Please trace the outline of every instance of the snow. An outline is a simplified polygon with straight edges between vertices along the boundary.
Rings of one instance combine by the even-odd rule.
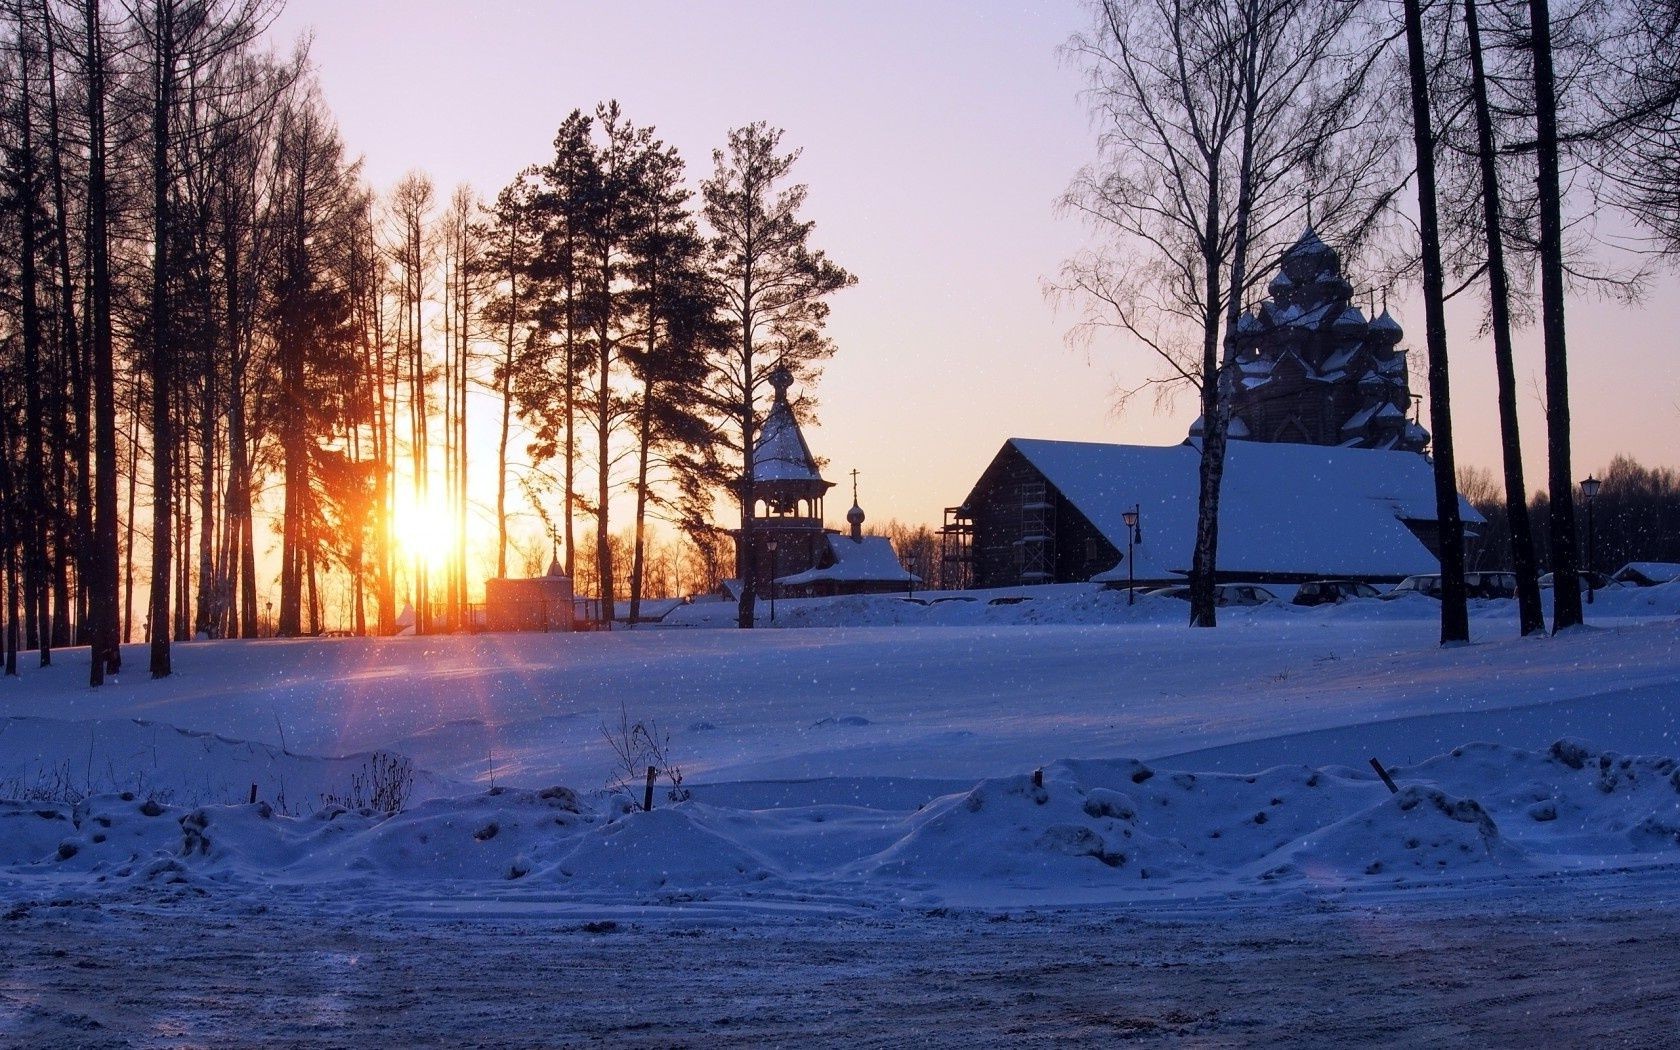
[[[1330,1044],[1474,1032],[1500,1043],[1542,1015],[1580,1039],[1671,1025],[1673,970],[1652,947],[1671,940],[1680,872],[1680,584],[1601,590],[1590,627],[1544,638],[1516,638],[1514,602],[1473,602],[1474,645],[1438,647],[1438,605],[1426,598],[1222,610],[1217,631],[1187,630],[1184,603],[1080,585],[780,601],[776,631],[707,629],[715,602],[677,607],[665,625],[596,633],[182,644],[171,680],[130,673],[90,691],[82,649],[0,684],[0,889],[9,949],[0,967],[0,1042],[178,1042],[208,1018],[236,1044],[384,1035],[395,1021],[455,1043],[503,1030],[511,1042],[617,1038],[673,1044],[723,1032],[749,1042],[882,1038],[937,1015],[950,1033],[1016,1016],[1018,989],[1063,1005],[1030,1018],[1032,1031],[1107,1041],[1118,1031],[1241,1042],[1314,1033]],[[625,713],[667,729],[692,797],[678,801],[662,779],[651,814],[603,785],[616,774],[601,728]],[[1519,972],[1447,1021],[1379,993],[1394,973]],[[1077,1019],[1107,1000],[1077,973],[1110,965],[1104,985],[1172,1000],[1118,1028],[1082,1029]],[[396,813],[355,794],[392,754],[413,763],[410,796]],[[1371,993],[1328,1019],[1314,974],[1329,966]],[[230,1013],[184,996],[202,959],[217,960],[210,1001],[285,1003]],[[331,996],[358,986],[395,1013],[331,1007]],[[739,1006],[764,979],[791,1013]],[[649,985],[632,997],[598,975],[634,971]],[[927,984],[988,975],[956,1000]],[[1399,785],[1391,794],[1367,762],[1375,756]],[[95,991],[120,973],[121,1002]]]
[[[1401,519],[1434,520],[1432,467],[1418,454],[1279,443],[1235,442],[1228,447],[1220,510],[1220,569],[1239,575],[1286,573],[1365,578],[1395,578],[1437,570],[1437,562]],[[1011,443],[1120,550],[1127,546],[1122,513],[1138,505],[1144,543],[1136,546],[1135,578],[1158,581],[1185,574],[1190,566],[1195,530],[1199,452],[1192,446],[1130,446],[1014,438]],[[1461,499],[1465,520],[1478,523],[1481,517]],[[1097,579],[1126,579],[1123,565]]]
[[[804,482],[822,482],[814,458],[786,401],[778,398],[763,423],[761,431],[754,447],[753,474],[756,481],[765,482],[787,481]]]
[[[892,582],[902,585],[921,581],[902,567],[888,537],[866,536],[857,542],[847,536],[832,533],[825,536],[833,564],[778,578],[776,582],[787,587],[823,581],[862,582]]]
[[[1680,579],[1680,563],[1637,561],[1627,563],[1611,577],[1615,582],[1632,582],[1641,586],[1673,582]]]

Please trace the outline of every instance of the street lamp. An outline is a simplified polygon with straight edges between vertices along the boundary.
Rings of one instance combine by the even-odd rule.
[[[1124,524],[1128,530],[1128,550],[1127,555],[1128,577],[1128,605],[1135,605],[1135,564],[1134,557],[1135,545],[1141,542],[1141,534],[1139,526],[1140,504],[1131,509],[1123,512],[1122,516]]]
[[[770,620],[773,625],[776,619],[775,610],[777,565],[776,561],[777,541],[773,539],[768,542],[768,550],[770,554],[770,601],[771,611]]]
[[[1587,506],[1588,524],[1587,564],[1588,604],[1593,604],[1595,591],[1594,565],[1595,527],[1593,506],[1595,498],[1601,486],[1601,481],[1590,474],[1588,478],[1580,482],[1580,487]]]

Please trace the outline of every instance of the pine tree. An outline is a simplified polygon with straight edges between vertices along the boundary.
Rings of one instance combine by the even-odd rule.
[[[723,439],[739,458],[741,472],[733,481],[741,516],[735,563],[742,586],[737,621],[740,628],[753,627],[756,593],[750,559],[756,538],[752,458],[759,419],[758,401],[770,373],[779,363],[808,384],[834,348],[822,334],[828,313],[827,296],[856,283],[856,278],[809,245],[814,223],[799,217],[809,191],[803,184],[784,184],[800,151],[780,152],[783,132],[761,121],[730,131],[726,148],[714,151],[714,176],[702,185],[703,214],[710,231],[711,278],[732,332],[729,344],[712,357],[711,405],[728,423]]]

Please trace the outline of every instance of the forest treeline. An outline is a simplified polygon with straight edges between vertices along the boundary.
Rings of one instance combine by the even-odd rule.
[[[754,502],[735,488],[756,433],[768,373],[780,363],[809,386],[829,353],[825,298],[854,280],[816,249],[781,131],[758,122],[728,132],[696,194],[680,155],[610,101],[562,120],[550,156],[537,157],[488,203],[464,186],[445,194],[417,171],[383,194],[368,187],[301,50],[276,54],[267,44],[275,0],[4,0],[0,97],[0,357],[0,609],[9,671],[21,650],[92,644],[94,685],[121,666],[120,642],[146,636],[153,675],[168,675],[172,639],[311,634],[323,629],[328,583],[348,592],[347,626],[356,633],[395,632],[402,602],[411,601],[419,631],[456,629],[467,615],[469,484],[480,470],[495,472],[496,573],[507,575],[518,507],[540,516],[567,569],[609,603],[627,592],[633,613],[646,588],[650,519],[667,520],[683,538],[689,579],[714,580],[732,568],[728,537],[710,519],[720,491]],[[498,404],[497,462],[469,461],[468,404]],[[277,608],[268,598],[277,548]],[[629,500],[629,522],[611,518]]]
[[[1583,547],[1581,567],[1609,575],[1632,560],[1680,563],[1680,471],[1666,467],[1647,467],[1628,456],[1615,456],[1601,474],[1591,475],[1600,483],[1591,503],[1591,542]],[[1489,470],[1471,468],[1460,473],[1461,489],[1467,501],[1487,519],[1474,548],[1477,553],[1473,568],[1505,569],[1513,565],[1509,522],[1500,484]],[[1536,529],[1536,554],[1541,571],[1550,571],[1549,529],[1544,528],[1553,507],[1547,492],[1536,492],[1528,499],[1529,518],[1543,527]],[[1588,538],[1587,498],[1583,495],[1577,504],[1581,535]]]

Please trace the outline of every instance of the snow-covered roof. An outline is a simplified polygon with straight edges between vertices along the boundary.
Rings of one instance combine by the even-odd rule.
[[[1367,425],[1376,411],[1377,405],[1365,407],[1357,412],[1344,423],[1341,429],[1344,431],[1361,429]]]
[[[1657,584],[1680,580],[1680,563],[1650,562],[1629,562],[1615,573],[1612,578],[1619,582],[1634,581],[1640,577],[1652,584]]]
[[[778,578],[776,582],[782,585],[791,586],[822,581],[920,583],[920,579],[902,567],[888,537],[866,536],[856,542],[849,537],[832,533],[825,536],[834,563],[826,568],[815,568]]]
[[[1310,224],[1309,224],[1296,242],[1285,252],[1285,256],[1293,256],[1299,254],[1309,254],[1323,252],[1326,247]]]
[[[763,423],[754,447],[753,468],[754,481],[776,481],[822,482],[816,463],[786,400],[777,398]]]
[[[1324,372],[1341,372],[1346,368],[1360,349],[1357,344],[1335,351],[1326,358],[1322,366]]]
[[[1287,443],[1232,442],[1228,447],[1220,510],[1219,569],[1232,574],[1305,573],[1328,576],[1393,577],[1438,570],[1437,560],[1402,520],[1432,521],[1435,517],[1432,467],[1426,459],[1412,452],[1384,452]],[[1120,550],[1127,548],[1123,512],[1138,505],[1143,543],[1136,548],[1136,578],[1163,579],[1188,572],[1196,524],[1199,450],[1192,444],[1161,447],[1018,439],[1008,441]],[[1484,520],[1461,498],[1460,513],[1472,524]],[[1126,578],[1123,563],[1114,578]]]

